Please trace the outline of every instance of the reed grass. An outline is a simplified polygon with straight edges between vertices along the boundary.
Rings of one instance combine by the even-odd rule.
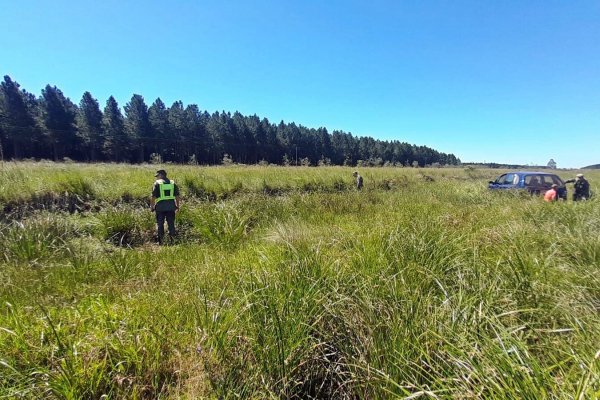
[[[182,187],[184,202],[176,221],[181,232],[175,245],[160,247],[153,242],[153,216],[144,205],[156,166],[88,165],[19,163],[2,165],[1,202],[11,210],[0,222],[3,253],[0,264],[0,398],[81,398],[184,399],[206,398],[365,399],[393,398],[472,399],[589,399],[600,396],[599,346],[600,340],[600,204],[596,198],[584,203],[561,202],[547,205],[540,198],[488,191],[485,182],[499,173],[495,170],[382,168],[361,170],[366,182],[363,192],[353,190],[351,168],[216,167],[164,166]],[[41,193],[53,193],[56,207],[34,207]],[[67,192],[79,197],[76,208],[59,206]],[[592,173],[589,178],[594,189],[600,175]]]

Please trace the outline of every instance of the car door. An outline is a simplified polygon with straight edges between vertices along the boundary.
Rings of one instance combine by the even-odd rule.
[[[514,188],[518,182],[518,175],[513,173],[509,173],[499,176],[494,182],[490,182],[489,188],[494,189],[505,189]]]
[[[545,185],[544,176],[537,174],[529,174],[524,177],[524,186],[530,193],[534,194],[538,194],[542,193],[546,191]]]
[[[544,175],[543,178],[544,179],[543,184],[543,188],[542,190],[546,191],[550,189],[552,185],[552,184],[556,184],[560,186],[560,181],[555,176],[551,175]]]
[[[551,178],[551,183],[554,184],[558,185],[557,192],[559,198],[562,199],[566,200],[567,198],[567,190],[564,182],[559,176],[555,175],[549,175],[550,180]]]
[[[494,180],[495,181],[489,181],[488,189],[499,189],[500,187],[500,182],[503,182],[506,175],[507,174],[504,174],[502,175]]]

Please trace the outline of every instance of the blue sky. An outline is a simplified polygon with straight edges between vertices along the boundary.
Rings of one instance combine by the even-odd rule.
[[[600,1],[335,1],[127,1],[3,0],[0,16],[0,73],[9,75],[27,90],[38,94],[47,83],[57,86],[76,103],[88,89],[103,105],[110,94],[123,106],[134,92],[143,95],[149,105],[159,96],[169,105],[176,100],[198,104],[201,109],[235,111],[309,126],[343,130],[358,135],[427,145],[470,161],[545,165],[551,157],[562,167],[580,167],[600,161]]]

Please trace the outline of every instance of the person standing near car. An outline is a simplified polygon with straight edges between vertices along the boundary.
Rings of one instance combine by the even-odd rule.
[[[567,183],[574,183],[574,187],[573,200],[574,201],[586,200],[590,198],[590,193],[589,182],[585,179],[583,174],[577,174],[575,179],[570,179],[564,182]]]
[[[573,200],[575,201],[586,200],[590,198],[590,193],[589,182],[585,179],[583,174],[577,174],[576,179],[574,185],[574,189]]]
[[[558,185],[556,184],[552,184],[551,188],[547,191],[546,192],[544,196],[544,200],[547,202],[552,202],[557,201],[558,197],[558,195],[557,191]]]
[[[362,190],[363,186],[363,177],[360,175],[359,175],[358,171],[354,171],[353,176],[356,180],[356,189],[358,190]]]
[[[179,189],[175,182],[167,178],[167,172],[161,169],[156,172],[155,177],[157,178],[153,185],[150,203],[151,211],[156,212],[157,231],[159,244],[163,244],[164,230],[164,223],[166,219],[169,235],[171,242],[175,235],[175,213],[179,208],[180,204]]]

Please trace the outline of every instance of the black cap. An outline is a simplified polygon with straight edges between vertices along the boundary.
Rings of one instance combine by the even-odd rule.
[[[167,174],[165,170],[161,169],[161,170],[156,171],[155,177],[158,177],[160,175],[166,176]]]

